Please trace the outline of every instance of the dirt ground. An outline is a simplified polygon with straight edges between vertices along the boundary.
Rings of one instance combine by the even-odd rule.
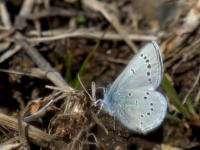
[[[42,149],[82,149],[86,150],[101,149],[117,150],[152,149],[182,149],[193,150],[200,149],[200,40],[200,0],[147,0],[118,0],[114,1],[110,0],[59,0],[55,1],[43,0],[5,0],[0,2],[0,149],[6,150],[25,149],[37,150]],[[157,42],[162,54],[164,73],[162,82],[158,89],[166,98],[168,106],[166,116],[161,126],[148,134],[138,134],[126,128],[115,118],[111,116],[102,108],[99,100],[103,99],[103,87],[109,87],[143,45],[152,40]]]

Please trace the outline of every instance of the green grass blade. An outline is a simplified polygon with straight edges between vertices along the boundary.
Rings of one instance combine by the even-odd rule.
[[[66,65],[65,63],[66,67],[65,78],[65,80],[68,82],[72,81],[71,68],[71,52],[69,49],[66,53],[66,63],[65,61]]]
[[[186,102],[187,107],[189,112],[194,116],[197,115],[195,110],[190,100],[187,99]]]
[[[78,76],[79,74],[80,79],[82,77],[85,70],[86,66],[90,59],[96,51],[98,48],[100,44],[100,41],[98,41],[95,45],[91,52],[88,54],[80,68],[77,74]],[[73,82],[73,87],[76,89],[78,89],[80,85],[79,81],[78,80],[77,75]]]
[[[200,126],[200,118],[198,114],[194,108],[190,100],[188,98],[186,102],[186,103],[188,110],[192,115],[192,119],[190,120],[191,124],[198,126]]]
[[[168,113],[167,113],[165,117],[166,118],[170,120],[177,121],[175,122],[185,123],[185,121],[184,121],[179,118]]]
[[[191,117],[191,116],[187,110],[181,103],[179,99],[178,95],[176,91],[170,82],[164,74],[161,84],[163,88],[168,95],[170,99],[170,100],[181,114],[185,116],[186,118],[190,119]]]
[[[58,52],[56,47],[54,50],[54,61],[55,67],[58,71],[59,62],[58,59],[59,57]]]

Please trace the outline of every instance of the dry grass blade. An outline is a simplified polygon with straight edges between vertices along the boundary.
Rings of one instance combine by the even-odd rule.
[[[19,130],[20,142],[22,146],[20,147],[24,150],[28,150],[29,149],[28,146],[28,142],[26,141],[28,141],[26,136],[25,129],[25,128],[22,123],[22,117],[20,113],[18,113],[18,124]]]
[[[68,85],[67,84],[60,74],[51,67],[51,66],[43,57],[38,51],[37,49],[30,45],[32,44],[28,43],[24,38],[23,40],[20,34],[19,34],[17,38],[16,36],[16,40],[26,51],[26,52],[34,61],[39,67],[39,68],[47,71],[46,76],[46,77],[56,85],[60,87],[64,86]]]
[[[182,103],[182,104],[186,104],[185,103],[188,97],[195,87],[199,82],[200,78],[200,69],[199,72],[192,86],[186,95]]]
[[[110,13],[106,10],[101,3],[101,2],[94,0],[83,0],[83,3],[87,6],[88,6],[93,9],[97,11],[100,11],[102,14],[113,26],[124,39],[124,40],[130,47],[134,52],[135,53],[139,52],[138,51],[137,47],[135,45],[127,36],[127,34],[123,28],[120,24],[118,18],[114,14]]]
[[[54,30],[48,31],[43,31],[42,30],[41,35],[46,37],[30,38],[25,39],[30,42],[44,42],[57,40],[65,38],[76,38],[83,37],[87,39],[99,39],[113,41],[119,41],[124,40],[122,36],[119,35],[121,34],[116,33],[108,32],[102,37],[103,32],[99,31],[95,31],[90,29],[78,29],[74,31],[70,30],[67,30],[58,29]],[[158,38],[157,36],[149,35],[128,34],[127,33],[128,39],[135,41],[147,41],[154,40],[154,41],[158,40]],[[33,36],[37,35],[39,33],[36,31],[31,31],[27,33],[28,35]]]
[[[29,69],[24,72],[13,71],[13,70],[0,69],[0,72],[5,72],[6,73],[19,75],[24,76],[35,77],[36,78],[45,79],[43,80],[47,79],[46,74],[47,74],[46,71],[44,71],[40,69],[36,68],[31,68],[33,69]]]
[[[38,111],[32,115],[28,116],[29,117],[25,117],[24,116],[23,121],[28,122],[32,122],[37,120],[42,116],[40,115],[44,114],[48,106],[53,102],[55,101],[52,100],[50,101]]]
[[[200,11],[199,13],[200,7],[200,0],[195,0],[197,1],[193,1],[193,6],[191,10],[189,11],[187,15],[184,19],[184,21],[182,25],[176,32],[176,35],[177,36],[168,38],[164,43],[164,44],[168,43],[166,49],[167,52],[171,52],[174,49],[178,47],[183,44],[184,44],[185,40],[196,30],[200,23]],[[170,40],[170,42],[168,42],[169,38]]]
[[[200,129],[199,107],[200,95],[199,82],[200,74],[199,70],[200,60],[200,0],[169,1],[149,0],[124,0],[120,1],[100,0],[67,0],[61,1],[37,0],[20,1],[3,0],[0,4],[1,23],[0,28],[0,96],[0,143],[0,149],[23,149],[33,148],[62,150],[67,149],[135,149],[171,149],[178,147],[185,149],[199,149],[200,137],[198,133]],[[167,80],[164,76],[162,89],[168,103],[168,112],[162,126],[146,135],[139,135],[135,134],[106,112],[101,111],[102,105],[94,105],[103,100],[104,93],[100,90],[117,76],[132,57],[132,51],[136,52],[138,47],[152,40],[159,42],[160,48],[164,52],[165,58],[164,65],[166,74],[170,76]],[[76,77],[78,73],[89,96],[82,90],[75,90],[81,84]],[[18,120],[13,117],[20,108],[23,118]],[[165,146],[161,147],[161,143],[175,147]],[[56,86],[43,86],[51,83]],[[92,89],[87,90],[92,83]],[[129,111],[135,111],[134,107]],[[66,84],[71,84],[73,88]],[[98,115],[93,114],[98,111]]]
[[[96,114],[92,114],[92,117],[95,122],[104,130],[107,135],[108,135],[108,131],[103,124],[95,115]]]
[[[56,140],[54,137],[26,123],[21,124],[26,128],[28,138],[34,143],[38,145],[39,145],[45,149],[55,148],[56,149],[62,149],[66,144],[66,143]],[[18,132],[19,132],[18,125],[18,123],[16,119],[12,117],[5,115],[1,113],[0,114],[0,124],[5,126],[7,128],[13,131]]]
[[[91,83],[92,91],[92,96],[94,103],[96,100],[96,86],[94,82]]]
[[[80,78],[78,74],[77,76],[79,81],[82,87],[89,97],[91,101],[94,101],[93,97],[88,93],[86,89],[82,83]]]
[[[182,57],[188,57],[188,55],[194,53],[195,50],[196,52],[196,49],[194,47],[199,45],[200,41],[200,39],[199,39],[195,41],[190,45],[186,47],[179,52],[174,55],[177,57],[172,57],[172,58],[165,62],[164,66],[167,68],[171,66],[175,61]],[[181,61],[180,62],[181,64]]]
[[[21,49],[21,46],[17,45],[12,49],[10,49],[5,52],[5,53],[0,56],[0,63],[4,62],[6,60],[12,56],[16,53]]]
[[[8,150],[10,150],[11,148],[14,148],[9,146],[13,146],[13,144],[10,143],[15,143],[19,145],[17,147],[19,147],[21,144],[20,143],[16,143],[17,142],[20,140],[20,137],[19,136],[17,136],[10,139],[11,139],[3,143],[0,144],[0,149],[3,149],[4,150],[4,149],[6,150],[8,146]],[[14,147],[15,148],[16,145]],[[9,148],[10,148],[10,149]]]
[[[26,15],[26,14],[22,17],[26,17],[24,18],[32,20],[37,20],[48,17],[60,16],[65,17],[70,17],[81,16],[85,16],[89,18],[93,19],[98,17],[98,14],[96,13],[91,13],[93,14],[90,13],[79,11],[71,9],[72,10],[68,9],[64,9],[57,7],[51,7],[49,8],[48,8],[40,12],[34,14]]]
[[[1,13],[0,11],[1,16],[1,20],[3,24],[6,29],[11,29],[12,25],[10,18],[10,15],[7,9],[5,2],[1,2],[0,5],[0,9]]]

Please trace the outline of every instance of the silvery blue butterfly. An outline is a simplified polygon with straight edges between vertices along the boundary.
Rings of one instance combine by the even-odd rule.
[[[126,127],[130,129],[135,132],[145,134],[157,128],[161,124],[164,119],[167,109],[167,103],[165,97],[160,93],[155,90],[160,84],[162,78],[163,70],[163,64],[161,54],[158,46],[155,41],[151,41],[144,46],[133,58],[129,63],[125,69],[108,89],[104,88],[104,98],[102,101],[103,107],[110,115],[114,116]]]

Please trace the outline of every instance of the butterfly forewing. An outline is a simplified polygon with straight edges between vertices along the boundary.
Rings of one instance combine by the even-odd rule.
[[[117,90],[125,89],[123,88],[130,89],[140,88],[145,89],[155,89],[159,86],[162,76],[163,71],[162,68],[162,59],[160,54],[159,49],[156,43],[152,41],[147,44],[143,47],[141,49],[139,53],[135,55],[128,65],[125,69],[112,85],[111,90],[110,88],[111,93]]]

